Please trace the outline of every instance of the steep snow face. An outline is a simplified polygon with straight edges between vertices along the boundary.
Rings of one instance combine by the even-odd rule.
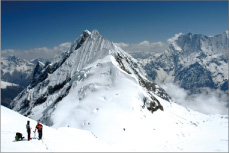
[[[183,88],[192,92],[189,93],[197,93],[203,88],[219,89],[223,91],[227,91],[228,89],[228,39],[228,35],[226,31],[224,33],[211,37],[199,34],[190,34],[192,33],[185,34],[181,34],[178,36],[171,40],[169,48],[165,52],[159,56],[156,56],[145,65],[146,71],[151,78],[157,82],[163,83],[167,83],[169,81],[173,81],[179,84]],[[168,76],[172,79],[162,79]]]
[[[157,97],[160,97],[170,103],[171,99],[163,89],[148,79],[146,74],[138,62],[129,55],[99,34],[95,29],[92,33],[85,31],[72,45],[69,50],[65,52],[51,63],[41,64],[37,65],[33,80],[31,84],[12,101],[11,105],[13,109],[33,119],[42,121],[44,124],[55,127],[67,126],[90,130],[97,136],[107,139],[103,133],[109,134],[111,130],[114,133],[120,134],[126,128],[119,125],[124,122],[130,120],[134,121],[136,116],[143,116],[143,111],[146,110],[151,112],[164,111],[160,101]]]

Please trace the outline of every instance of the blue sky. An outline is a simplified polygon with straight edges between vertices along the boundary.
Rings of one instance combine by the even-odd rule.
[[[13,1],[2,1],[1,8],[1,40],[2,49],[25,49],[43,47],[53,47],[65,42],[72,42],[86,29],[91,30],[96,29],[105,37],[114,42],[134,43],[138,43],[146,40],[152,42],[164,42],[169,38],[173,37],[177,33],[189,33],[187,32],[209,35],[213,35],[221,33],[224,31],[228,30],[228,1],[205,1],[201,2],[197,1],[171,1],[173,2],[165,1],[125,1],[127,2],[115,1],[111,2],[107,1],[87,1],[83,2],[77,1],[34,1],[23,1],[19,2]]]

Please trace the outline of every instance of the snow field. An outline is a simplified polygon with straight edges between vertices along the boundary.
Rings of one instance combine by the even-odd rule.
[[[1,81],[1,89],[4,89],[8,86],[20,86],[17,84],[11,83],[3,81]]]
[[[101,112],[101,115],[109,115],[101,120],[98,117],[89,123],[96,126],[88,128],[86,123],[80,128],[87,127],[88,130],[82,130],[75,128],[68,127],[56,128],[48,127],[44,125],[43,138],[41,141],[35,139],[28,141],[13,142],[16,132],[21,132],[25,138],[27,135],[25,126],[28,119],[33,131],[37,121],[35,121],[25,117],[2,106],[1,109],[1,151],[6,152],[33,152],[37,151],[42,152],[53,152],[60,151],[64,152],[73,151],[75,152],[80,151],[132,151],[171,151],[180,152],[189,151],[194,152],[205,151],[224,152],[228,151],[228,117],[220,115],[206,115],[186,109],[174,103],[170,104],[164,100],[163,104],[165,111],[156,111],[153,115],[148,111],[143,108],[142,112],[137,112],[132,110],[126,111],[117,111],[115,108],[112,113],[108,108]],[[94,110],[94,114],[100,112],[100,110]],[[33,138],[33,133],[30,134]]]
[[[65,152],[72,151],[76,152],[80,151],[84,152],[101,151],[107,151],[111,150],[118,151],[114,148],[112,148],[96,138],[93,134],[88,131],[72,128],[64,127],[66,128],[53,128],[43,125],[43,139],[41,140],[33,139],[27,142],[27,138],[26,125],[28,119],[32,128],[31,137],[34,137],[34,133],[32,132],[37,123],[37,122],[21,115],[1,105],[1,151],[4,152],[61,152]],[[14,139],[16,132],[22,133],[26,140],[20,141],[15,142]]]

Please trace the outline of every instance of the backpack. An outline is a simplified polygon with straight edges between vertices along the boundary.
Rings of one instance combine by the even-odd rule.
[[[16,141],[23,140],[24,137],[23,137],[21,133],[17,132],[15,138]]]
[[[18,135],[15,136],[15,141],[19,141]]]

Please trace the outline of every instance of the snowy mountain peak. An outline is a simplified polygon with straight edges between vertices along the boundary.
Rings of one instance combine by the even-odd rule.
[[[86,40],[87,37],[92,36],[90,37],[95,37],[96,35],[100,35],[98,31],[97,30],[93,30],[91,33],[89,30],[84,30],[82,35],[81,35],[84,40]]]
[[[9,56],[7,56],[6,59],[11,60],[17,60],[17,58],[15,56],[11,55]]]
[[[15,55],[9,55],[11,56],[2,57],[2,60],[5,61],[5,60],[11,63],[16,63],[21,62],[19,63],[24,62],[26,61],[21,59],[20,59],[14,56]]]
[[[228,30],[225,31],[225,32],[227,36],[228,37],[229,37],[228,34]]]
[[[83,34],[85,35],[89,35],[87,36],[91,35],[91,32],[88,30],[84,30]]]
[[[129,116],[144,115],[143,112],[153,113],[164,110],[161,101],[171,102],[171,99],[165,91],[156,84],[150,81],[140,64],[127,53],[99,34],[98,30],[94,30],[91,34],[87,31],[73,42],[72,46],[57,59],[51,63],[43,65],[38,63],[34,77],[30,85],[13,100],[11,104],[12,108],[22,114],[36,120],[40,120],[44,124],[56,127],[64,127],[68,126],[83,129],[87,129],[92,127],[98,130],[102,123],[107,123],[112,122],[111,125],[115,122],[120,122],[115,115],[121,113],[122,117],[128,120]],[[118,130],[116,126],[106,127],[114,132]],[[100,135],[104,128],[99,132],[93,131],[95,135]]]
[[[179,39],[177,38],[184,34],[180,33],[177,33],[179,34],[175,34],[174,37],[171,38],[167,40],[169,42],[167,43],[172,43],[176,40]]]
[[[83,41],[85,41],[87,37],[89,37],[91,34],[91,32],[87,30],[84,30],[82,38]]]
[[[98,31],[98,29],[97,31],[96,29],[92,31],[92,35],[100,35]]]
[[[186,34],[178,34],[176,35],[172,38],[168,40],[169,41],[171,50],[177,52],[177,51],[182,52],[183,55],[188,55],[196,53],[203,52],[206,54],[223,54],[223,56],[228,56],[225,54],[225,50],[227,50],[227,46],[228,36],[226,32],[222,32],[224,33],[213,36],[208,36],[200,34],[194,34],[190,33]]]

